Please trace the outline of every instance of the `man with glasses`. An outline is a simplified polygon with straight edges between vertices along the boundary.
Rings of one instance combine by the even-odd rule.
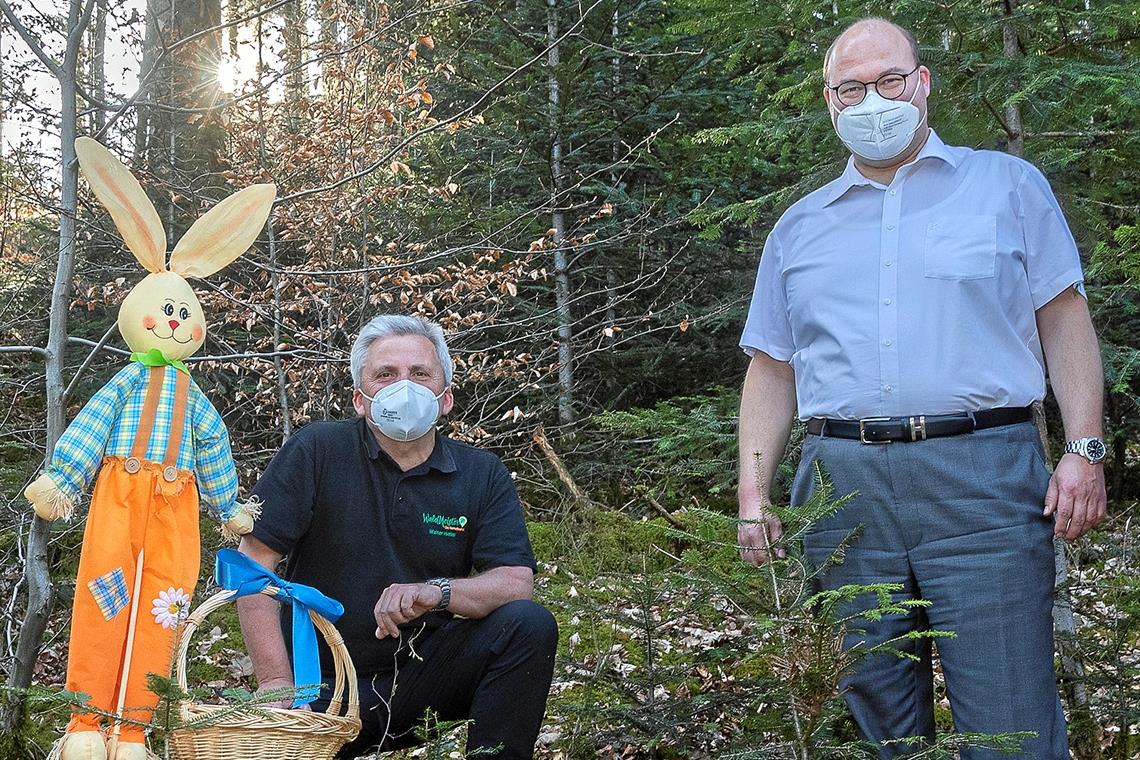
[[[931,78],[911,33],[883,19],[858,21],[840,35],[826,54],[824,98],[837,134],[852,154],[843,175],[797,202],[778,221],[766,241],[741,345],[752,357],[743,389],[740,416],[739,538],[743,560],[758,565],[784,554],[781,523],[771,509],[770,487],[797,409],[808,430],[790,501],[796,507],[810,498],[815,487],[813,461],[821,464],[839,494],[856,494],[844,507],[811,528],[803,545],[818,588],[886,582],[899,585],[894,600],[924,600],[907,615],[859,621],[849,631],[844,646],[866,648],[886,642],[909,655],[875,654],[860,660],[841,684],[862,736],[876,742],[914,736],[928,743],[935,737],[930,639],[906,637],[913,631],[950,631],[937,643],[957,733],[1031,732],[1022,749],[1034,758],[1068,758],[1066,731],[1052,668],[1053,535],[1073,541],[1104,519],[1106,502],[1103,470],[1101,358],[1086,302],[1077,248],[1046,180],[1031,164],[1004,153],[947,146],[926,123]],[[1029,407],[1044,396],[1047,364],[1069,444],[1050,477]],[[915,751],[916,747],[886,742],[878,750],[883,758]],[[995,757],[993,750],[963,748],[961,758]],[[874,600],[861,600],[854,611],[876,607]],[[842,544],[842,561],[827,564]]]

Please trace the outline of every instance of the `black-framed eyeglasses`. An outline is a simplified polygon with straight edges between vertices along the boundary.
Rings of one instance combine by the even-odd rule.
[[[921,64],[916,64],[915,68],[905,74],[890,72],[883,75],[873,82],[864,82],[856,80],[846,80],[835,86],[828,86],[844,106],[855,106],[862,102],[866,95],[867,87],[873,85],[880,96],[892,100],[899,98],[905,92],[907,79],[911,75],[917,71]]]

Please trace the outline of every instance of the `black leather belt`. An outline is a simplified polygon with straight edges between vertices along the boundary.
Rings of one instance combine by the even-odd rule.
[[[1031,407],[1000,408],[976,412],[938,415],[919,415],[895,417],[875,417],[858,420],[844,420],[821,418],[810,418],[806,424],[807,432],[812,435],[859,440],[866,444],[921,441],[930,438],[959,435],[979,430],[1024,422],[1032,419]]]

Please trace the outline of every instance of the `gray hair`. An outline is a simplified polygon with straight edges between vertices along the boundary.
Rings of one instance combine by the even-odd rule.
[[[917,42],[913,34],[907,29],[883,17],[869,16],[860,19],[848,25],[833,41],[826,51],[823,68],[825,84],[829,84],[828,78],[833,54],[838,42],[851,30],[859,26],[884,26],[892,28],[901,34],[907,42],[913,55],[916,66],[922,63]]]
[[[446,385],[451,386],[453,374],[453,365],[442,327],[438,324],[415,316],[397,315],[379,315],[370,320],[361,330],[352,347],[350,355],[350,368],[354,388],[361,388],[365,358],[372,344],[379,339],[395,336],[420,336],[428,339],[434,346],[443,371]]]

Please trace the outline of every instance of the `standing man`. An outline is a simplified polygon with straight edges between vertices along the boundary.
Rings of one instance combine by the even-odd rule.
[[[945,145],[926,122],[931,78],[911,33],[881,18],[855,22],[836,39],[825,58],[823,96],[837,133],[852,154],[843,175],[792,205],[767,238],[741,346],[751,355],[740,410],[739,540],[744,560],[755,565],[784,554],[781,525],[770,509],[770,487],[796,411],[808,423],[802,460],[791,495],[793,507],[811,497],[810,462],[820,460],[839,494],[858,493],[844,508],[815,526],[804,542],[808,560],[818,568],[851,530],[863,526],[841,563],[826,569],[821,586],[889,582],[903,586],[895,598],[929,600],[929,608],[871,623],[849,635],[844,645],[875,644],[924,628],[956,633],[937,644],[958,732],[1036,732],[1023,748],[1033,758],[1068,758],[1066,731],[1053,673],[1053,534],[1072,542],[1104,518],[1106,497],[1102,467],[1102,367],[1075,244],[1045,177],[1029,163],[1006,154]],[[841,684],[863,737],[875,742],[914,735],[934,740],[930,640],[900,640],[915,660],[886,655],[868,656]],[[1029,406],[1044,396],[1047,364],[1069,443],[1050,478]],[[997,756],[991,751],[963,750],[963,759]],[[885,758],[907,751],[896,743],[879,750]]]
[[[551,613],[531,600],[535,562],[515,487],[508,471],[496,456],[437,434],[434,423],[452,409],[452,364],[441,326],[408,316],[377,316],[363,328],[350,353],[355,420],[311,423],[292,436],[273,459],[254,490],[265,504],[251,534],[244,536],[238,550],[271,571],[287,555],[286,580],[313,586],[343,604],[345,611],[338,624],[360,679],[362,733],[337,756],[350,759],[378,748],[389,750],[418,744],[416,732],[429,708],[444,722],[469,718],[468,750],[503,760],[531,759],[551,682],[558,629]],[[261,690],[294,687],[287,642],[288,618],[279,619],[280,605],[271,598],[257,595],[237,600],[242,628]],[[322,681],[333,683],[332,656],[321,642]],[[327,687],[312,708],[322,710],[329,704]]]

